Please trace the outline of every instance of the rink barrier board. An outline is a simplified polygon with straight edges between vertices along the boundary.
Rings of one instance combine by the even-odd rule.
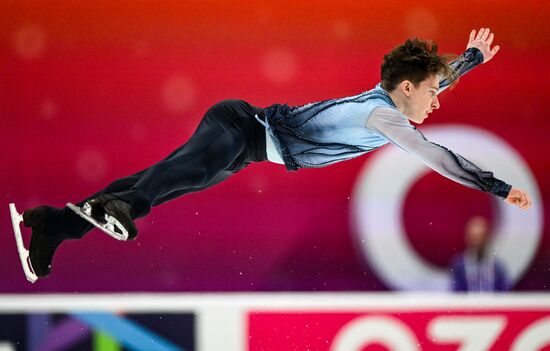
[[[127,347],[138,340],[156,343],[155,350],[199,350],[203,351],[226,350],[279,350],[311,349],[335,351],[359,351],[367,345],[376,344],[399,350],[494,350],[503,349],[527,351],[532,350],[550,350],[550,294],[466,295],[389,293],[383,294],[347,293],[201,294],[144,294],[0,295],[0,325],[3,329],[7,321],[24,318],[28,326],[29,321],[40,323],[41,318],[70,324],[79,323],[93,332],[86,336],[93,338],[94,345],[116,345]],[[181,330],[163,330],[160,321],[172,320],[167,328],[177,325]],[[10,351],[10,341],[0,339],[0,350]],[[102,333],[102,327],[109,324],[114,326]],[[152,348],[141,343],[143,350]]]

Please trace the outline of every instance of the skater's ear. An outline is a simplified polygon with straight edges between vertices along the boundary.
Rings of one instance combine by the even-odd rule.
[[[412,89],[414,85],[411,81],[407,80],[404,80],[397,85],[399,86],[397,86],[401,93],[407,97],[410,97]]]

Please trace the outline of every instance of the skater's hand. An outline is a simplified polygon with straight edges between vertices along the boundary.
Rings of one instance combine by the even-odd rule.
[[[513,187],[510,191],[508,196],[505,200],[506,202],[510,204],[515,205],[524,210],[530,209],[531,205],[531,200],[526,192],[520,189],[514,188]]]
[[[479,49],[483,55],[484,59],[483,63],[485,63],[492,59],[500,49],[500,45],[496,45],[491,49],[490,47],[492,43],[494,38],[494,34],[490,32],[490,28],[481,28],[477,34],[475,28],[470,34],[469,41],[467,45],[467,49],[473,47]]]

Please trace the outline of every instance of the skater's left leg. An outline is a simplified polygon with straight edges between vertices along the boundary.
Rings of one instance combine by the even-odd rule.
[[[119,209],[127,203],[133,212],[131,216],[123,207],[118,216],[115,212],[112,217],[125,219],[124,214],[128,220],[145,216],[152,207],[188,193],[205,189],[216,183],[214,179],[225,179],[224,172],[234,173],[238,169],[244,168],[250,162],[265,160],[265,130],[254,118],[255,114],[262,113],[262,109],[256,108],[243,101],[232,100],[219,103],[211,107],[206,113],[197,129],[187,143],[174,152],[170,156],[147,169],[130,189],[105,195],[114,197],[119,200]],[[108,208],[104,206],[107,213]]]

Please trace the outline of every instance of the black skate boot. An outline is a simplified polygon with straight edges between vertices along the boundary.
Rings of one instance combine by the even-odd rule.
[[[131,206],[127,203],[109,194],[103,194],[87,202],[91,207],[91,217],[102,225],[108,225],[109,221],[113,223],[113,228],[114,232],[120,235],[125,235],[124,231],[128,232],[126,240],[134,240],[137,235],[137,229],[133,220],[134,216],[134,212]],[[123,228],[119,228],[121,224]]]
[[[136,238],[137,234],[137,229],[134,223],[135,214],[131,206],[127,203],[110,194],[103,194],[85,202],[82,206],[78,206],[71,203],[67,203],[67,207],[105,233],[118,240],[132,240]]]
[[[32,270],[38,278],[42,278],[49,275],[51,268],[53,257],[57,249],[62,242],[60,241],[49,238],[44,228],[44,220],[48,209],[45,205],[34,209],[26,210],[23,214],[23,222],[25,226],[32,229],[32,234],[29,247],[29,258]]]
[[[49,275],[54,255],[57,249],[62,242],[49,239],[45,232],[37,228],[32,228],[32,234],[29,249],[29,257],[32,269],[39,278],[47,277]]]

